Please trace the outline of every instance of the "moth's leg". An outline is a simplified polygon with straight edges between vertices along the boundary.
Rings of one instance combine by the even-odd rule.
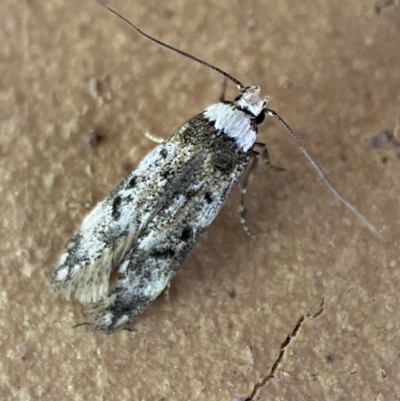
[[[224,102],[227,100],[225,98],[227,86],[227,78],[224,78],[224,80],[222,86],[222,90],[219,100],[222,104]]]
[[[255,142],[253,146],[256,147],[258,147],[262,149],[262,151],[261,155],[267,166],[275,171],[286,171],[286,169],[279,167],[276,166],[270,163],[268,150],[265,143]]]
[[[168,282],[168,283],[164,289],[163,291],[163,295],[166,297],[167,303],[170,303],[170,294],[169,294],[171,282]]]
[[[248,185],[250,184],[257,172],[258,168],[260,153],[256,151],[252,150],[250,155],[251,161],[248,173],[246,174],[241,183],[241,195],[239,211],[240,215],[240,221],[244,229],[247,234],[254,238],[246,222],[246,218],[247,210],[244,205],[245,196],[246,194]]]
[[[165,140],[165,139],[158,136],[156,136],[148,132],[144,132],[146,133],[144,134],[146,138],[155,143],[160,144],[166,141]]]
[[[71,327],[74,329],[82,326],[90,326],[90,323],[88,322],[82,322],[84,323],[79,323]]]
[[[286,171],[285,169],[272,165],[269,160],[269,156],[267,148],[264,143],[255,142],[253,148],[251,152],[251,161],[248,174],[244,178],[241,183],[241,191],[240,210],[239,208],[240,216],[240,221],[246,233],[253,237],[254,237],[246,223],[246,218],[247,210],[244,205],[245,195],[246,194],[248,185],[251,183],[256,174],[258,169],[260,155],[263,159],[268,167],[276,171]],[[261,154],[253,149],[255,147],[261,148]]]

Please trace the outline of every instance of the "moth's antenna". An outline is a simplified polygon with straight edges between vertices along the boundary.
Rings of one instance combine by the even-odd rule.
[[[122,20],[134,29],[140,34],[150,40],[181,55],[188,58],[193,60],[211,69],[216,71],[234,83],[238,87],[241,92],[244,92],[245,88],[243,84],[238,80],[233,77],[226,72],[219,68],[200,59],[181,50],[163,42],[155,38],[144,32],[127,19],[117,12],[105,4],[98,0],[93,0],[102,6]]]
[[[289,134],[291,138],[313,168],[317,173],[332,194],[354,214],[358,218],[360,222],[364,225],[376,236],[381,240],[384,241],[384,238],[373,224],[354,206],[342,196],[329,180],[321,168],[309,154],[306,150],[301,142],[294,132],[286,122],[274,111],[270,109],[263,110],[282,124]]]
[[[328,179],[323,171],[306,150],[297,136],[287,123],[274,111],[270,109],[263,110],[269,115],[273,117],[283,125],[301,152],[326,185],[332,194],[352,212],[359,219],[361,223],[368,227],[373,234],[383,241],[383,237],[371,222],[355,207],[342,196]],[[193,60],[217,72],[234,83],[242,93],[245,91],[245,87],[240,81],[221,69],[179,49],[174,47],[159,40],[142,31],[126,18],[99,0],[94,0],[100,5],[105,8],[126,23],[140,34],[150,40],[158,44],[183,56]]]

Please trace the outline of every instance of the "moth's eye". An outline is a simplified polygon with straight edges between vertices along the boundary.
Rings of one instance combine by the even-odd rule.
[[[265,118],[265,113],[263,109],[260,114],[255,118],[255,122],[258,126],[259,125],[263,122]]]

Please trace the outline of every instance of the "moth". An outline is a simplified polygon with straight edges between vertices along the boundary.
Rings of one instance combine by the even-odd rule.
[[[267,115],[274,117],[285,127],[303,153],[331,191],[365,223],[365,218],[335,190],[314,160],[310,157],[289,126],[273,110],[266,108],[267,98],[261,98],[259,86],[245,86],[236,79],[218,68],[152,37],[142,31],[115,11],[97,0],[100,4],[116,15],[145,37],[216,71],[237,85],[240,93],[234,101],[222,101],[212,105],[191,119],[173,134],[169,139],[155,147],[121,183],[89,213],[70,240],[55,269],[51,285],[54,292],[67,300],[74,298],[83,304],[90,324],[93,329],[107,333],[111,333],[123,327],[142,312],[165,288],[203,233],[212,222],[240,180],[242,180],[241,214],[244,221],[244,196],[248,184],[256,172],[260,155],[269,163],[266,145],[256,141],[259,126]]]

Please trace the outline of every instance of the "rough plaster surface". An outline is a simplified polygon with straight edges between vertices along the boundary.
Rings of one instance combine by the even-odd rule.
[[[259,140],[267,143],[273,163],[288,170],[279,174],[262,167],[248,194],[249,224],[256,235],[254,242],[243,232],[237,217],[238,193],[234,195],[170,285],[169,297],[161,295],[132,326],[136,331],[123,331],[109,336],[91,333],[86,327],[71,328],[85,319],[78,304],[54,298],[48,286],[52,268],[67,239],[93,204],[103,198],[154,145],[143,136],[146,131],[166,137],[190,117],[218,99],[222,80],[217,74],[145,41],[92,1],[3,0],[0,5],[0,177],[2,218],[0,261],[0,392],[5,399],[32,400],[246,400],[400,400],[400,291],[399,218],[400,162],[391,149],[367,149],[366,140],[385,129],[393,130],[400,119],[400,8],[396,2],[377,12],[374,0],[316,0],[307,3],[293,0],[212,1],[172,0],[168,2],[131,0],[108,2],[151,34],[228,70],[246,84],[257,84],[271,97],[270,106],[289,122],[338,188],[352,202],[380,229],[387,242],[381,243],[328,193],[276,123],[267,121],[260,130]],[[98,134],[103,138],[95,148],[86,143]],[[235,88],[229,88],[229,96],[236,96]]]

